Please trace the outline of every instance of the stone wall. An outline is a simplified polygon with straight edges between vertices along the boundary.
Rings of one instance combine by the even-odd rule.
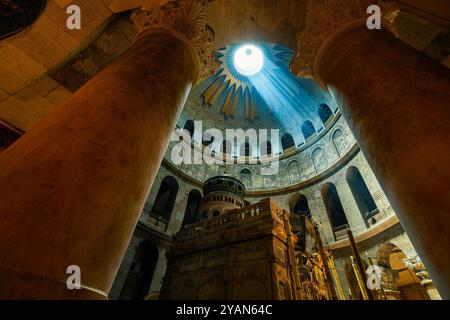
[[[251,193],[261,191],[270,194],[270,190],[276,190],[304,183],[323,174],[347,156],[352,150],[352,148],[355,144],[355,140],[343,118],[336,113],[334,123],[316,138],[315,142],[301,148],[287,157],[280,157],[279,160],[273,158],[273,161],[278,162],[278,171],[275,175],[269,176],[265,176],[261,175],[261,169],[267,167],[268,162],[251,164],[239,162],[208,165],[204,163],[201,165],[192,163],[177,165],[173,164],[172,159],[172,150],[178,146],[181,142],[175,141],[171,142],[165,156],[165,160],[171,163],[180,171],[194,180],[199,184],[208,179],[220,173],[226,172],[229,175],[242,180],[241,172],[244,168],[251,172],[251,177],[245,183],[247,191]],[[194,154],[194,149],[201,153],[201,147],[198,143],[194,143],[192,154]]]

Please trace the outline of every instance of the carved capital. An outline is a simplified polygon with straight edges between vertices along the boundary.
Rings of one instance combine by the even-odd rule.
[[[173,29],[185,35],[192,45],[200,60],[200,79],[203,79],[215,73],[218,69],[219,63],[215,56],[215,50],[213,46],[214,32],[206,23],[207,0],[181,0],[177,1],[171,1],[159,8],[147,11],[139,9],[132,13],[131,20],[134,25],[137,33],[151,27],[164,27]]]
[[[308,0],[306,7],[306,13],[305,26],[297,35],[297,48],[296,53],[290,65],[291,70],[295,75],[306,78],[312,78],[315,59],[320,49],[332,35],[342,28],[351,23],[359,20],[363,21],[369,18],[370,14],[367,13],[367,8],[371,5],[377,5],[381,8],[383,29],[384,27],[395,34],[395,30],[393,24],[399,12],[399,8],[395,0]]]

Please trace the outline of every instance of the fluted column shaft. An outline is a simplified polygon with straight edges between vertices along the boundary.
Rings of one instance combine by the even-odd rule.
[[[57,299],[84,298],[105,299],[110,288],[168,144],[170,136],[189,91],[199,74],[199,61],[190,42],[182,34],[168,28],[150,28],[140,34],[125,54],[91,80],[53,113],[33,128],[0,156],[0,299],[45,298]],[[77,264],[81,269],[82,290],[68,290],[66,286],[66,267]]]
[[[336,100],[356,139],[413,244],[444,298],[450,298],[450,234],[449,230],[450,218],[450,71],[443,66],[403,43],[384,30],[370,30],[358,23],[354,23],[333,34],[321,48],[315,62],[314,74],[329,90]]]

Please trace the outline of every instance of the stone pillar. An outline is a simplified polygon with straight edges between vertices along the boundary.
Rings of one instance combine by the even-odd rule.
[[[170,220],[169,219],[167,230],[166,232],[170,235],[175,235],[181,228],[188,200],[190,190],[184,190],[184,188],[180,188],[177,195],[175,203]]]
[[[302,41],[292,66],[295,73],[305,76],[314,76],[335,98],[364,155],[369,163],[413,244],[443,297],[450,299],[450,256],[447,251],[450,244],[450,234],[447,227],[450,223],[450,119],[450,73],[448,69],[400,41],[388,32],[397,12],[392,2],[379,0],[384,17],[382,30],[369,30],[366,26],[367,0],[352,1],[340,0],[330,9],[327,1],[309,1],[305,31],[298,36]],[[321,15],[317,10],[328,9]]]
[[[140,239],[133,237],[125,253],[118,271],[115,278],[111,289],[109,293],[109,299],[114,300],[119,300],[124,285],[127,277],[130,270],[131,265],[135,257],[137,250],[139,246]]]
[[[153,299],[157,298],[161,289],[162,285],[163,278],[164,278],[167,266],[167,259],[166,255],[167,249],[162,247],[159,248],[159,253],[158,260],[156,264],[155,269],[152,280],[151,285],[149,289],[148,295]]]
[[[96,76],[53,113],[28,132],[0,156],[0,201],[1,205],[0,236],[0,299],[106,299],[167,146],[181,109],[192,85],[199,78],[200,70],[200,52],[212,53],[199,45],[212,38],[211,30],[207,28],[203,2],[192,0],[184,0],[153,12],[135,13],[134,20],[141,31],[131,47],[117,60]],[[81,290],[68,290],[66,270],[71,264],[81,267]]]
[[[355,198],[345,177],[343,177],[342,180],[338,181],[335,185],[341,201],[342,206],[351,229],[357,234],[361,233],[367,230],[367,224],[363,217],[357,204]]]

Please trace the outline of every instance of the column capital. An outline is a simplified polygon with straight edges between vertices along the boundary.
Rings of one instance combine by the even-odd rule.
[[[152,27],[162,27],[172,29],[179,33],[183,34],[192,45],[194,50],[198,56],[200,64],[200,79],[203,79],[215,73],[218,68],[218,61],[215,56],[215,50],[213,46],[213,42],[215,35],[213,29],[206,23],[207,1],[203,0],[180,0],[178,1],[170,1],[161,7],[153,10],[145,10],[139,9],[134,11],[131,16],[131,20],[134,25],[137,32],[141,32]]]
[[[378,5],[381,10],[383,27],[396,34],[393,24],[398,14],[399,10],[398,3],[394,0],[308,0],[306,7],[305,27],[297,34],[297,49],[290,66],[292,73],[303,78],[312,78],[318,75],[314,75],[314,64],[321,47],[336,33],[349,25],[359,21],[363,24],[370,16],[367,12],[367,8],[371,5]]]

